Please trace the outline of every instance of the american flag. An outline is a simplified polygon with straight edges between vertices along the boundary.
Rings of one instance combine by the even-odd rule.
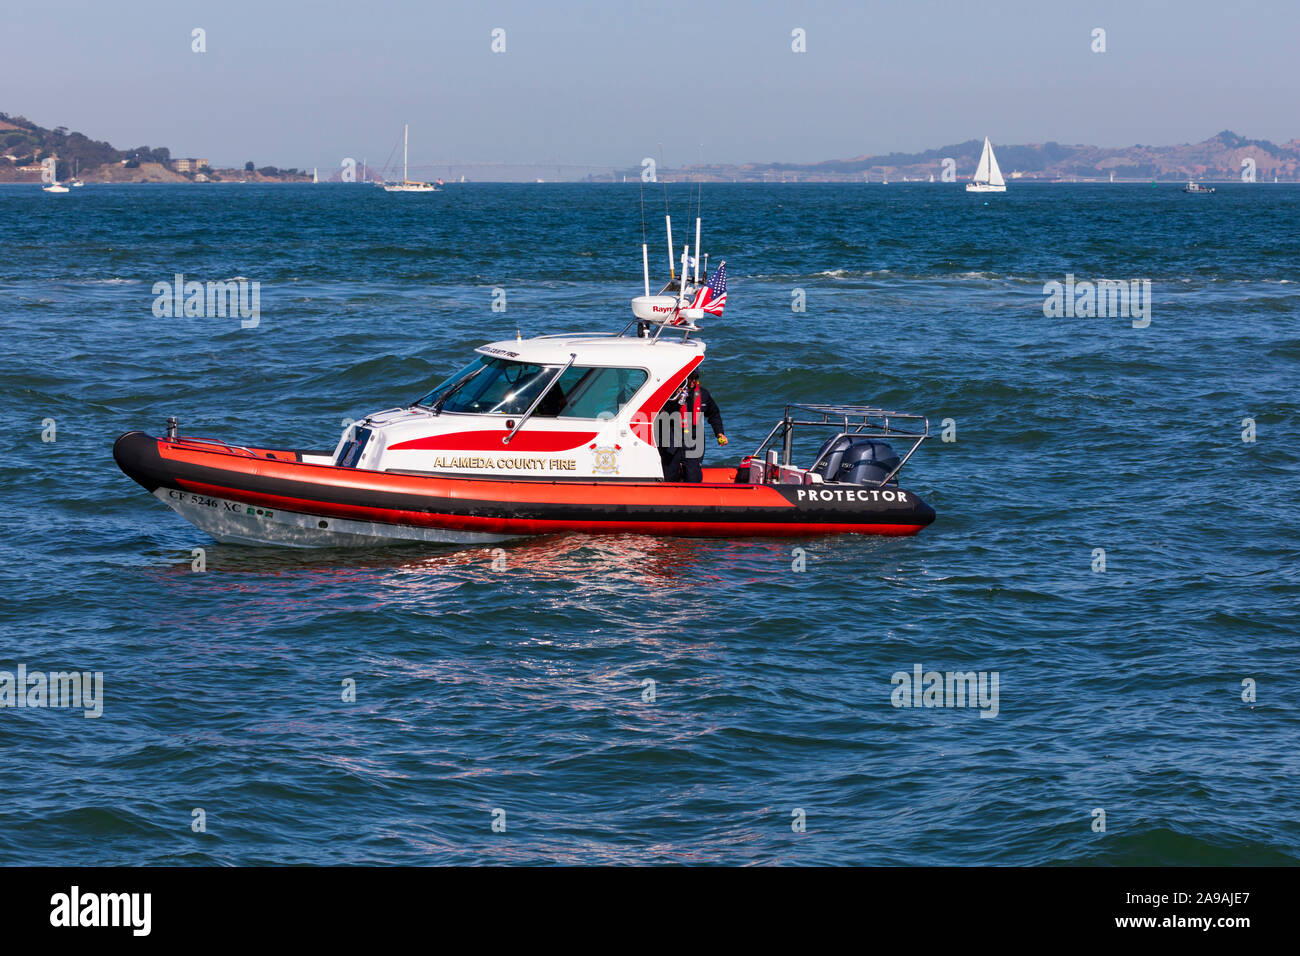
[[[721,317],[726,299],[726,279],[725,261],[720,263],[707,285],[700,289],[690,307],[700,309],[709,314]]]

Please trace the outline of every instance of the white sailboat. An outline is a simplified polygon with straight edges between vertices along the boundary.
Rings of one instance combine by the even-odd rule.
[[[437,190],[434,184],[425,182],[413,182],[409,180],[407,160],[408,156],[409,123],[404,128],[403,179],[401,183],[383,184],[383,190],[390,192],[432,192]]]
[[[312,183],[319,183],[318,172],[318,167],[313,167],[313,176]]]
[[[966,192],[1005,192],[1006,188],[1004,179],[993,151],[989,138],[986,136],[980,160],[972,182],[966,185]]]

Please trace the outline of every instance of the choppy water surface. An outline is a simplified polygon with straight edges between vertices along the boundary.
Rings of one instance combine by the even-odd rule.
[[[58,710],[0,709],[0,863],[1294,863],[1300,855],[1296,802],[1300,324],[1300,188],[1259,184],[1188,197],[1169,186],[1016,186],[989,201],[943,186],[708,186],[704,192],[706,249],[729,264],[727,315],[712,327],[705,379],[726,415],[730,460],[756,446],[786,401],[865,401],[954,422],[957,441],[927,443],[903,476],[940,514],[917,539],[828,538],[801,541],[551,537],[507,545],[504,571],[486,549],[415,548],[307,553],[215,545],[118,473],[110,454],[116,435],[178,414],[187,433],[291,447],[332,447],[343,420],[414,398],[492,338],[622,326],[640,283],[641,209],[637,186],[461,185],[432,196],[393,196],[369,187],[88,187],[58,198],[31,187],[0,188],[0,306],[8,453],[0,461],[0,669],[103,671],[103,717]],[[243,277],[261,282],[261,321],[154,317],[152,285],[180,273],[203,281]],[[1150,279],[1153,310],[1147,329],[1122,318],[1044,318],[1043,283],[1076,279]],[[914,669],[998,672],[998,710],[893,707],[892,676]],[[646,192],[655,273],[664,271],[662,191]],[[689,211],[685,186],[669,195],[681,239]],[[507,312],[491,311],[493,288],[506,289]],[[206,573],[190,570],[196,547],[206,548]],[[191,831],[194,809],[206,811],[206,833]]]

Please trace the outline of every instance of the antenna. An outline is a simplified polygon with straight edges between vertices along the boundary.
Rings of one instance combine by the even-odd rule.
[[[663,186],[668,237],[668,252],[671,278],[676,278],[672,237],[671,230],[671,220],[669,210],[667,183],[666,179],[661,179]],[[663,145],[660,141],[659,146],[660,159],[659,172],[664,170],[664,160]]]
[[[648,246],[646,235],[645,210],[644,189],[644,180],[642,180],[639,187],[640,191],[641,216],[642,236],[644,287],[646,296],[650,295],[649,284]]]
[[[697,214],[696,223],[695,247],[696,251],[694,277],[695,284],[699,284],[700,248],[701,219]]]
[[[694,276],[695,285],[699,285],[700,279],[701,239],[702,197],[702,178],[697,181],[695,250],[696,254]],[[702,142],[699,146],[699,161],[702,176],[703,156],[703,146]],[[705,272],[706,282],[708,277],[707,266]]]
[[[670,277],[676,278],[674,258],[674,250],[672,236],[671,216],[666,214],[667,237],[670,271]]]
[[[688,274],[689,248],[689,244],[683,246],[682,261],[683,275],[682,277],[683,281],[679,283],[678,294],[677,309],[680,310],[683,304],[684,300],[686,279]]]

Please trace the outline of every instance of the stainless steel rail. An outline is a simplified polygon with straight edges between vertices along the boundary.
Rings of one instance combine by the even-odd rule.
[[[844,435],[859,435],[872,438],[912,440],[912,446],[901,458],[898,465],[877,485],[882,487],[894,478],[930,434],[928,418],[917,414],[895,412],[871,406],[824,404],[787,404],[784,414],[759,445],[751,457],[760,458],[767,447],[779,434],[782,439],[783,464],[788,468],[791,464],[793,437],[795,426],[838,429],[835,438]],[[805,470],[812,471],[825,456],[823,452]]]

